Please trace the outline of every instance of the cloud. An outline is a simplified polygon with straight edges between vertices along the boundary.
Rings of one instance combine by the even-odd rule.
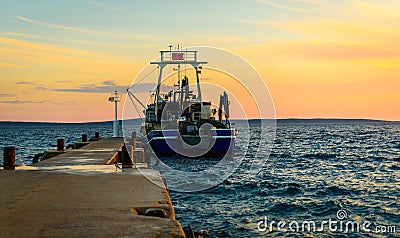
[[[154,43],[147,43],[146,46],[153,47],[158,47],[158,44]]]
[[[244,19],[240,19],[237,21],[244,23],[254,25],[263,25],[267,26],[271,25],[271,22],[270,21],[266,21],[252,20]]]
[[[54,102],[54,104],[59,105],[69,105],[77,103],[75,102],[70,101],[68,102]]]
[[[45,39],[50,40],[54,38],[49,38],[41,36],[30,34],[21,33],[13,32],[1,32],[0,34],[3,35],[7,36],[20,37],[36,39]]]
[[[224,43],[243,43],[248,41],[248,39],[246,38],[241,37],[237,37],[231,36],[233,37],[213,37],[205,39],[211,42]]]
[[[16,104],[20,105],[27,104],[42,104],[46,103],[47,104],[64,105],[69,105],[74,104],[76,103],[72,101],[62,102],[56,102],[52,100],[20,100],[17,99],[13,100],[6,100],[0,101],[0,103],[7,104]],[[1,93],[0,96],[1,98]]]
[[[7,63],[0,62],[0,68],[26,68],[23,66],[15,64]]]
[[[112,80],[105,80],[107,81],[103,81],[102,84],[103,85],[110,86],[114,86],[117,84]]]
[[[124,48],[129,47],[129,45],[118,43],[108,42],[94,41],[74,40],[70,40],[62,38],[58,38],[42,36],[37,35],[29,34],[14,32],[0,32],[0,35],[9,36],[17,38],[24,38],[42,40],[57,42],[64,43],[70,43],[80,45],[89,45],[94,46],[92,45],[103,46],[113,47]]]
[[[317,18],[312,20],[292,21],[278,22],[280,21],[261,21],[240,19],[239,21],[249,24],[262,25],[272,27],[292,33],[296,33],[297,37],[293,39],[270,39],[261,44],[249,44],[237,51],[245,54],[258,55],[281,56],[329,60],[359,60],[380,59],[380,66],[388,68],[395,68],[397,63],[399,69],[400,50],[398,46],[400,39],[400,29],[377,22],[373,24],[361,23],[344,19],[340,20],[324,18]]]
[[[94,53],[85,51],[67,48],[59,47],[58,46],[42,44],[33,42],[15,39],[12,38],[0,37],[0,44],[8,45],[10,46],[17,47],[20,52],[23,48],[29,51],[24,53],[32,52],[33,53],[41,52],[46,54],[50,53],[65,54],[81,56],[99,57],[99,55]]]
[[[119,8],[117,8],[109,5],[102,2],[91,0],[89,0],[85,1],[91,5],[102,8],[109,9],[107,10],[112,10],[116,11],[117,10],[122,10]]]
[[[316,37],[320,37],[339,40],[356,40],[365,42],[368,41],[379,41],[393,39],[400,40],[400,31],[395,28],[386,28],[388,27],[366,24],[362,24],[341,20],[327,19],[323,18],[321,19],[315,19],[311,21],[299,21],[277,22],[268,22],[268,25],[281,29]]]
[[[49,102],[49,100],[20,100],[16,99],[18,100],[10,100],[0,101],[0,103],[9,104],[41,104]]]
[[[257,0],[257,2],[267,5],[277,8],[289,11],[301,13],[308,13],[309,11],[309,10],[302,8],[292,6],[288,5],[287,5],[273,1],[269,0]]]
[[[33,84],[33,82],[29,81],[18,81],[20,82],[16,82],[16,84],[23,85]]]
[[[385,1],[385,4],[380,4],[362,1],[355,1],[354,4],[358,9],[369,15],[376,16],[383,16],[386,18],[393,18],[399,20],[400,16],[400,5],[399,7],[398,2],[397,0],[397,5],[393,4],[392,5],[389,1]]]
[[[96,87],[96,84],[92,83],[93,84],[84,84],[80,87],[90,88],[91,87]]]
[[[12,97],[16,96],[16,94],[2,93],[0,93],[0,97]]]
[[[115,91],[122,93],[126,92],[127,86],[97,86],[93,87],[83,87],[73,88],[53,89],[49,89],[52,91],[63,92],[67,92],[86,93],[111,93]]]
[[[157,84],[155,83],[140,83],[138,84],[132,85],[129,87],[129,91],[133,93],[140,93],[144,92],[149,93],[147,92],[154,91],[156,88]],[[173,88],[175,87],[163,84],[162,83],[161,89],[164,91],[169,91],[175,89]]]
[[[379,43],[373,42],[346,42],[330,40],[301,39],[303,40],[269,40],[262,44],[256,44],[248,45],[237,50],[239,53],[247,55],[265,55],[272,56],[306,58],[316,60],[344,60],[346,61],[350,60],[373,59],[392,59],[396,61],[391,61],[392,68],[394,63],[395,62],[399,63],[400,55],[400,49],[395,48],[396,42],[390,43],[384,47]]]
[[[87,29],[76,27],[62,25],[49,23],[44,22],[35,20],[20,16],[17,16],[16,18],[21,21],[37,25],[53,28],[76,32],[89,34],[100,35],[111,37],[120,38],[120,36],[112,33]]]
[[[129,86],[106,85],[100,85],[100,86],[93,84],[85,84],[87,85],[82,85],[78,87],[74,88],[40,88],[43,90],[53,91],[60,92],[67,92],[86,93],[110,93],[116,91],[117,91],[124,94]]]
[[[114,81],[109,80],[102,82],[102,85],[90,84],[84,84],[79,86],[75,88],[51,88],[40,86],[36,87],[35,90],[43,90],[57,92],[63,92],[86,93],[111,93],[117,91],[120,93],[126,93],[128,88],[133,93],[141,93],[145,92],[154,91],[156,87],[156,83],[143,83],[132,86],[134,87],[119,85],[115,85]],[[173,88],[172,86],[162,85],[162,89],[166,91],[172,90]],[[106,82],[107,86],[103,83]]]
[[[55,82],[60,83],[67,83],[72,81],[69,80],[58,80]]]

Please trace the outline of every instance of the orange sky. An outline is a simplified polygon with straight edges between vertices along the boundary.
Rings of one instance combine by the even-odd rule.
[[[217,2],[207,18],[200,14],[193,16],[186,12],[193,7],[181,6],[178,12],[191,18],[192,24],[180,22],[181,17],[170,16],[164,22],[157,10],[146,3],[131,3],[127,6],[88,3],[81,7],[79,18],[72,17],[73,7],[57,8],[54,13],[46,11],[31,11],[11,2],[1,11],[0,38],[0,73],[1,81],[0,96],[1,120],[24,121],[52,121],[61,122],[100,121],[113,119],[113,105],[106,99],[115,88],[121,92],[131,83],[137,73],[171,43],[187,46],[206,45],[224,48],[246,59],[261,74],[268,86],[275,104],[277,118],[363,118],[393,120],[400,120],[400,6],[399,1],[312,1],[304,0],[282,1],[261,0],[240,2],[226,1]],[[199,11],[206,11],[206,5],[198,6]],[[170,7],[165,3],[159,3],[166,9]],[[128,9],[135,9],[136,14],[132,14]]]

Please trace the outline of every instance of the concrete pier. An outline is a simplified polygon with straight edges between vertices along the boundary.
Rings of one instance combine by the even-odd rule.
[[[79,149],[66,150],[61,154],[30,166],[18,166],[15,171],[0,169],[0,237],[130,237],[184,237],[182,227],[175,219],[175,214],[166,188],[158,171],[148,168],[144,164],[138,165],[141,169],[128,168],[118,169],[114,165],[123,146],[123,138],[106,138],[90,142]],[[153,178],[150,182],[142,173]]]

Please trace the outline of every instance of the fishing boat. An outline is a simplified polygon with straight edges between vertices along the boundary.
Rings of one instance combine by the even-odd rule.
[[[157,85],[146,107],[143,103],[139,103],[144,107],[144,121],[142,125],[141,130],[144,140],[145,149],[155,153],[157,156],[178,154],[190,157],[219,157],[227,155],[232,155],[234,147],[237,131],[230,122],[229,104],[230,103],[227,92],[222,92],[218,106],[214,106],[211,101],[203,101],[200,80],[200,75],[203,67],[207,62],[198,60],[198,51],[178,49],[173,50],[171,46],[169,50],[164,50],[160,51],[160,59],[149,63],[158,66],[158,74]],[[164,68],[174,66],[178,73],[177,83],[167,92],[160,92]],[[185,73],[181,73],[182,67],[189,67],[194,70],[195,77],[191,79]],[[140,102],[136,96],[128,90],[128,95],[132,98]],[[196,94],[189,86],[196,87]],[[189,82],[193,80],[192,84]]]

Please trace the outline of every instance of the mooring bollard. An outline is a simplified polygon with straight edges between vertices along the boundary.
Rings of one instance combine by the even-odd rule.
[[[64,139],[57,139],[57,151],[64,151]]]
[[[82,142],[87,142],[87,134],[82,134]]]
[[[15,160],[16,155],[16,151],[15,147],[11,146],[12,147],[4,147],[4,163],[3,165],[4,169],[15,169],[16,159]]]
[[[122,150],[118,152],[119,158],[122,163],[123,167],[132,167],[133,163],[133,162],[130,156],[126,146],[124,145],[122,148]]]
[[[95,136],[96,140],[98,138],[100,138],[100,136],[99,132],[95,132]]]

